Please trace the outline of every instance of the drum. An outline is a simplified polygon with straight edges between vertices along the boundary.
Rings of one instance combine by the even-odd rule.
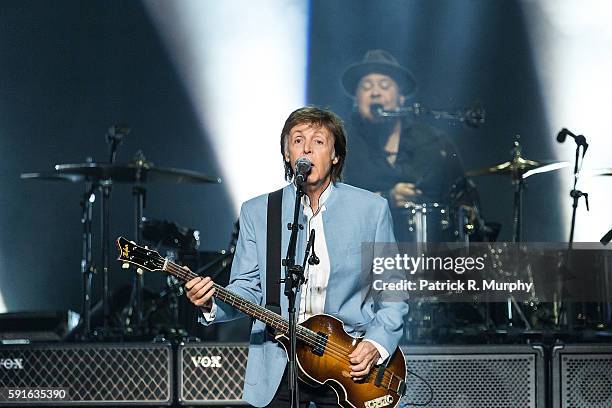
[[[467,235],[469,218],[464,208],[460,207],[454,209],[442,203],[436,202],[430,202],[426,203],[407,203],[405,208],[393,210],[396,239],[400,242],[453,242],[467,240]]]

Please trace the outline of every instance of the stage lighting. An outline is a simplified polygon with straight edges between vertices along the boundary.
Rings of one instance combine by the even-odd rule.
[[[308,2],[291,0],[253,2],[248,0],[212,1],[188,0],[168,2],[143,0],[183,80],[199,119],[203,135],[207,135],[222,170],[221,176],[234,201],[236,214],[242,201],[282,186],[284,174],[279,142],[284,121],[291,111],[303,105],[305,98],[307,55]]]
[[[606,0],[588,0],[580,2],[549,0],[524,0],[522,3],[532,44],[549,124],[549,140],[559,160],[574,161],[574,144],[559,145],[555,140],[555,136],[560,129],[565,127],[585,136],[590,146],[586,155],[583,169],[612,167],[611,156],[612,140],[608,117],[612,84],[612,54],[609,49],[612,42],[612,3]],[[585,203],[581,202],[578,210],[575,237],[576,241],[597,242],[612,224],[612,212],[609,207],[612,197],[612,177],[586,176],[580,178],[577,188],[589,194],[590,212],[586,211]],[[568,193],[573,183],[571,170],[563,173],[562,188],[551,203],[560,203],[566,210],[564,219],[565,237],[569,236],[569,228],[572,202]]]

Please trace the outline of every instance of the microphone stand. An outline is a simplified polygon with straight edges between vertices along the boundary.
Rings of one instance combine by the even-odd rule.
[[[570,196],[573,200],[572,205],[572,215],[569,239],[568,242],[568,251],[567,256],[568,258],[572,256],[571,251],[573,247],[574,236],[577,210],[580,198],[584,196],[587,210],[589,212],[588,194],[576,189],[578,180],[579,170],[582,166],[581,163],[579,167],[580,155],[580,148],[583,147],[583,152],[582,156],[583,160],[588,146],[586,142],[586,138],[582,135],[576,136],[565,129],[568,135],[572,136],[576,144],[574,168],[573,172],[574,176],[573,188],[570,192]],[[574,329],[574,305],[572,301],[567,301],[566,314],[566,321],[570,334]],[[565,265],[571,264],[570,259],[566,259]],[[563,142],[558,136],[557,140],[561,143]],[[561,307],[563,307],[563,301],[561,301]]]
[[[579,199],[584,196],[586,205],[587,211],[589,211],[588,194],[576,189],[578,179],[579,167],[578,162],[579,164],[580,147],[584,146],[577,142],[575,154],[574,177],[574,182],[572,190],[570,192],[570,196],[573,200],[572,209],[572,217],[570,230],[570,234],[568,244],[568,249],[573,249],[573,244],[575,228],[576,216]],[[584,158],[584,154],[587,150],[583,150],[583,160]]]
[[[290,391],[291,399],[291,406],[295,408],[299,408],[299,391],[297,367],[297,352],[296,354],[297,339],[296,332],[297,328],[296,309],[295,305],[298,289],[304,281],[304,265],[296,264],[295,260],[298,232],[304,228],[298,221],[301,204],[301,200],[304,194],[302,183],[296,183],[297,187],[294,209],[293,222],[288,224],[288,228],[291,232],[286,258],[282,260],[282,264],[285,268],[285,278],[280,281],[285,284],[284,293],[288,300],[289,326],[289,342],[290,346],[288,352],[288,387]],[[308,253],[311,245],[307,245],[304,261],[308,258]]]
[[[374,112],[376,116],[389,118],[390,117],[402,117],[410,115],[419,116],[426,114],[432,115],[435,119],[442,119],[461,122],[470,127],[476,128],[485,123],[486,113],[483,107],[478,103],[473,103],[470,107],[453,111],[430,109],[417,102],[409,106],[404,106],[391,110],[383,110],[380,104]]]

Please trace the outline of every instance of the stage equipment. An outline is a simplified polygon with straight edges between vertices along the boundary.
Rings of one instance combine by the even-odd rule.
[[[573,175],[573,186],[569,193],[572,200],[572,213],[568,245],[570,251],[573,247],[577,210],[580,198],[584,198],[587,211],[589,211],[588,193],[581,191],[576,188],[578,182],[580,170],[584,162],[584,158],[589,145],[583,135],[576,135],[564,127],[558,134],[556,138],[559,143],[564,143],[567,136],[573,137],[576,145]],[[566,321],[570,331],[574,329],[574,319],[586,320],[586,316],[576,312],[574,302],[562,301],[559,309],[563,311],[566,315]],[[563,265],[571,261],[567,258],[563,260]],[[579,309],[584,309],[585,305],[583,303],[579,305]],[[582,157],[580,153],[582,147]],[[570,252],[567,256],[571,256]]]
[[[309,382],[317,384],[333,379],[329,384],[336,392],[341,402],[345,401],[356,406],[363,406],[367,402],[384,400],[389,407],[395,407],[405,391],[405,360],[399,348],[393,352],[385,364],[375,366],[368,377],[358,382],[353,381],[351,377],[343,374],[350,365],[348,356],[360,342],[363,337],[352,337],[346,333],[341,321],[329,315],[316,315],[296,326],[297,345],[296,349],[300,378]],[[139,246],[121,237],[117,241],[119,253],[119,261],[137,266],[146,270],[167,272],[183,281],[194,279],[197,275],[160,256],[157,252]],[[220,285],[215,284],[215,297],[242,312],[265,323],[276,332],[275,338],[287,351],[289,342],[288,331],[289,322],[278,314],[234,294]]]
[[[430,109],[419,103],[416,102],[409,106],[397,108],[393,110],[384,110],[381,104],[372,104],[371,109],[372,114],[379,117],[400,117],[412,115],[417,117],[423,115],[429,115],[436,119],[442,119],[463,122],[469,127],[476,128],[485,123],[486,112],[480,103],[476,102],[464,109],[458,109],[453,111]]]
[[[249,405],[242,400],[242,393],[248,353],[248,344],[210,343],[187,343],[179,346],[177,355],[178,363],[178,383],[177,397],[180,405]]]
[[[545,408],[545,375],[547,368],[542,347],[536,346],[521,346],[475,345],[473,346],[426,346],[402,347],[408,371],[406,381],[406,395],[401,401],[406,408],[417,404],[431,408],[458,408],[462,407],[479,408]]]
[[[604,246],[608,244],[612,239],[612,229],[606,233],[600,240],[600,241]]]
[[[81,201],[83,212],[82,220],[83,228],[83,260],[81,264],[83,282],[82,338],[86,340],[92,336],[90,325],[92,296],[91,287],[92,276],[96,270],[91,261],[91,214],[95,191],[99,188],[102,194],[102,241],[103,302],[104,318],[102,336],[109,336],[110,307],[109,264],[108,256],[109,244],[110,212],[109,203],[112,185],[116,183],[124,183],[133,184],[135,223],[134,227],[136,239],[140,239],[141,223],[146,195],[145,182],[163,182],[179,184],[190,183],[220,183],[222,180],[195,171],[160,167],[146,161],[142,153],[138,152],[132,163],[126,164],[115,164],[114,161],[118,147],[123,137],[129,133],[129,128],[124,125],[117,125],[110,128],[106,138],[110,148],[111,163],[95,163],[89,160],[85,163],[56,165],[54,172],[32,173],[21,173],[21,179],[55,180],[85,183],[85,192]],[[130,319],[136,324],[136,334],[142,334],[144,326],[143,303],[143,294],[144,282],[140,273],[135,273],[134,298],[134,319]]]
[[[69,310],[67,311],[44,311],[28,312],[6,313],[0,314],[0,343],[9,344],[20,344],[34,342],[39,342],[62,341],[77,324],[79,320],[79,314]]]
[[[524,180],[533,175],[552,171],[567,167],[570,163],[555,161],[538,161],[527,159],[522,156],[522,148],[519,141],[521,135],[516,135],[511,152],[512,158],[508,161],[495,165],[465,172],[467,176],[495,175],[493,174],[508,176],[510,177],[514,190],[513,207],[513,242],[522,242],[522,212],[523,202]],[[523,323],[527,329],[531,329],[531,325],[522,310],[513,297],[510,297],[507,303],[507,309],[508,325],[513,326],[513,306],[519,315]]]
[[[460,231],[455,228],[455,224],[451,219],[451,213],[448,206],[438,202],[422,203],[412,203],[406,203],[403,209],[394,211],[396,214],[401,213],[407,224],[407,232],[406,237],[397,237],[398,241],[419,242],[441,242],[456,241]]]
[[[200,241],[199,237],[200,233],[197,230],[180,225],[174,222],[165,220],[150,219],[142,217],[142,235],[143,239],[153,244],[157,247],[162,246],[173,248],[182,251],[196,251],[199,246]]]
[[[612,406],[612,345],[608,344],[596,344],[566,345],[554,347],[552,353],[552,396],[553,408],[568,408],[572,407],[589,408],[607,408]]]
[[[569,249],[572,249],[575,229],[576,215],[578,204],[581,197],[584,197],[587,211],[589,210],[588,195],[589,194],[576,189],[579,176],[579,170],[584,162],[584,157],[588,148],[588,144],[585,137],[582,135],[576,135],[564,127],[557,135],[557,141],[560,143],[564,143],[567,135],[573,138],[576,144],[575,158],[573,176],[574,174],[574,181],[572,190],[570,192],[570,196],[573,200],[572,209],[572,216],[570,230],[570,234],[568,243]],[[580,150],[582,147],[582,162],[580,159]]]
[[[20,406],[29,405],[104,405],[108,406],[127,405],[171,405],[173,398],[173,354],[171,346],[167,344],[129,343],[124,344],[100,343],[76,343],[70,344],[11,346],[0,346],[0,405]],[[13,397],[8,393],[13,389]]]

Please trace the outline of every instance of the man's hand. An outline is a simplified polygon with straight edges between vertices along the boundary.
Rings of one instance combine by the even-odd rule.
[[[395,185],[389,192],[389,196],[391,207],[403,207],[409,202],[413,201],[418,196],[422,194],[422,191],[416,188],[415,184],[411,183],[401,182]]]
[[[202,307],[206,310],[210,310],[212,306],[212,301],[211,299],[215,291],[213,287],[214,283],[209,277],[198,277],[189,281],[185,284],[186,294],[189,300],[196,306]]]
[[[368,341],[361,341],[357,346],[353,352],[348,356],[351,363],[350,370],[351,368],[350,374],[354,381],[362,380],[370,371],[373,366],[380,358],[380,354],[374,345]]]

